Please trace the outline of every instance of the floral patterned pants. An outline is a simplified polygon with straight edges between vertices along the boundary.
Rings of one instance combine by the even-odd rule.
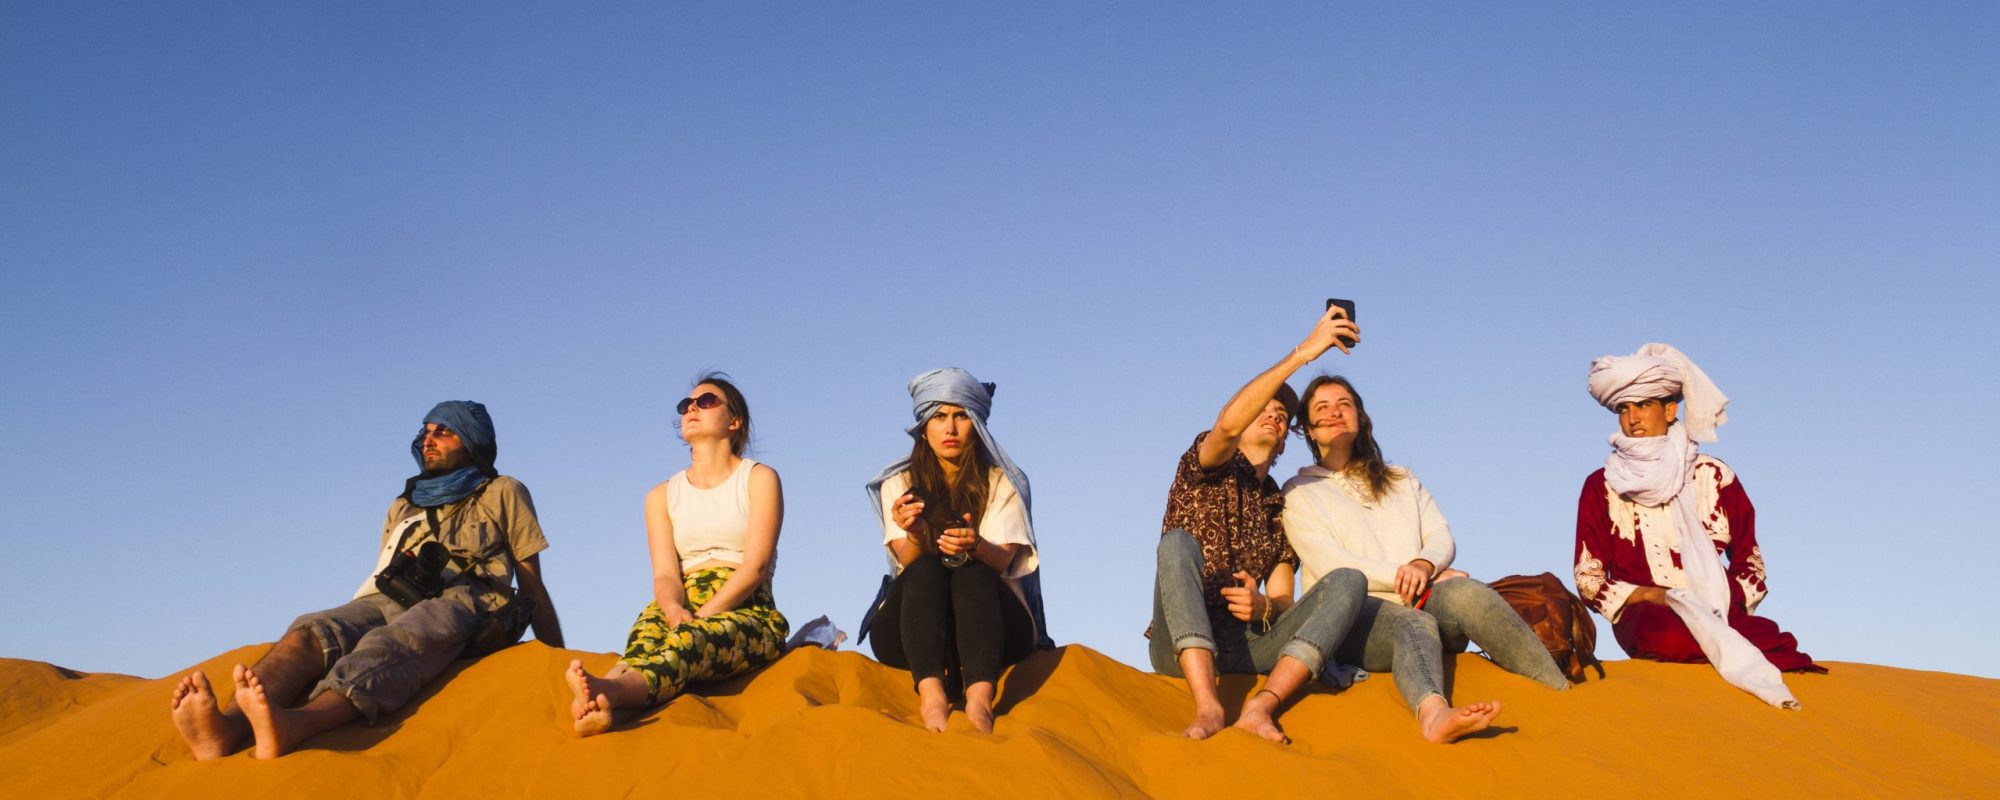
[[[777,611],[769,583],[762,584],[737,608],[705,618],[697,617],[679,625],[668,625],[657,602],[650,602],[634,624],[620,662],[643,675],[647,683],[649,704],[658,704],[678,694],[691,682],[729,678],[769,664],[780,656],[790,628],[786,619]],[[720,589],[735,570],[725,567],[702,569],[683,577],[688,608],[698,609]]]

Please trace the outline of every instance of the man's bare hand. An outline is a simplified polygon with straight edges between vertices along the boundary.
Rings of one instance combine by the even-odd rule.
[[[1240,586],[1226,587],[1219,590],[1226,603],[1230,614],[1240,620],[1247,622],[1260,617],[1270,600],[1257,590],[1257,579],[1246,572],[1238,571],[1232,576],[1239,582]]]
[[[1343,353],[1351,352],[1342,338],[1358,343],[1360,336],[1358,327],[1354,321],[1347,318],[1345,309],[1335,306],[1328,309],[1317,322],[1311,333],[1295,349],[1301,360],[1308,363],[1317,359],[1329,349],[1339,348]]]

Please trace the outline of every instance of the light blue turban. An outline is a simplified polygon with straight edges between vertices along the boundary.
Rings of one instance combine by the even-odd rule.
[[[971,424],[988,453],[995,459],[1017,492],[1029,517],[1032,538],[1032,506],[1028,477],[1015,464],[987,428],[986,421],[990,413],[995,384],[978,382],[970,373],[958,368],[945,368],[928,371],[913,378],[908,386],[913,402],[914,423],[904,430],[914,439],[922,441],[926,423],[940,405],[955,405],[966,409],[971,416]],[[881,486],[888,479],[909,469],[911,462],[907,455],[885,467],[865,485],[879,522],[886,523],[882,516]]]

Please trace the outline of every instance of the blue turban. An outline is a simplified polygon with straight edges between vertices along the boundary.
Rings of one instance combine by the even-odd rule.
[[[497,456],[497,441],[492,421],[484,405],[473,401],[448,401],[437,404],[425,417],[423,422],[448,428],[459,436],[474,464],[442,475],[420,475],[411,479],[405,490],[412,502],[421,507],[432,508],[454,502],[469,495],[496,472],[494,466]],[[411,444],[411,452],[421,471],[423,467],[422,452],[423,436],[421,430]]]
[[[904,430],[914,439],[922,440],[926,422],[942,404],[963,407],[971,417],[971,425],[995,463],[1005,474],[1019,496],[1029,521],[1029,537],[1033,542],[1032,505],[1028,478],[989,431],[986,422],[990,414],[996,384],[979,382],[970,373],[958,368],[943,368],[922,373],[911,380],[908,387],[913,403],[914,423]],[[1040,635],[1037,645],[1045,649],[1054,648],[1054,643],[1048,633],[1041,595],[1038,570],[1020,579]],[[890,478],[909,469],[911,462],[907,454],[886,467],[866,484],[866,490],[879,523],[884,525],[881,486]]]

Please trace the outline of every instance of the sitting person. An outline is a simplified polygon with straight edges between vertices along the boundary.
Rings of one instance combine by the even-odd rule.
[[[197,761],[223,757],[251,741],[256,758],[280,757],[315,735],[362,717],[369,724],[401,708],[460,656],[511,644],[523,631],[498,622],[519,616],[501,609],[529,603],[537,639],[554,647],[564,645],[558,620],[542,578],[538,554],[548,546],[526,487],[494,469],[498,446],[489,414],[480,403],[451,401],[433,407],[409,449],[422,470],[391,503],[381,537],[376,575],[388,574],[393,563],[417,565],[400,573],[406,581],[368,579],[346,605],[298,617],[274,646],[252,666],[234,665],[234,707],[223,712],[206,676],[198,671],[183,678],[173,692],[170,715]],[[519,597],[510,587],[519,576]],[[397,560],[405,552],[421,556]]]
[[[1776,671],[1825,671],[1797,649],[1797,639],[1754,611],[1767,592],[1764,561],[1756,539],[1754,509],[1734,471],[1721,461],[1698,451],[1698,442],[1714,442],[1716,428],[1727,421],[1726,398],[1703,372],[1674,347],[1654,343],[1629,356],[1604,356],[1593,363],[1587,384],[1593,399],[1618,415],[1621,433],[1611,437],[1612,455],[1584,483],[1578,506],[1575,560],[1576,587],[1585,602],[1612,623],[1616,641],[1631,657],[1669,662],[1712,663],[1731,682],[1780,707],[1797,707]]]
[[[571,710],[575,734],[588,737],[610,729],[617,710],[649,708],[667,702],[693,682],[725,679],[766,665],[781,657],[790,625],[775,606],[771,586],[784,505],[779,477],[773,468],[742,456],[750,437],[751,416],[742,393],[724,375],[708,372],[677,405],[679,434],[689,447],[691,464],[648,492],[645,503],[653,598],[635,622],[620,660],[600,678],[572,659],[565,675],[573,691]]]
[[[1407,469],[1386,464],[1361,398],[1345,378],[1323,374],[1308,383],[1301,429],[1316,459],[1285,484],[1284,524],[1288,539],[1300,558],[1304,580],[1341,568],[1358,570],[1367,577],[1369,597],[1362,606],[1352,633],[1334,653],[1342,661],[1376,671],[1390,670],[1407,705],[1416,713],[1422,735],[1433,742],[1449,742],[1487,727],[1502,708],[1497,700],[1452,709],[1442,682],[1442,654],[1462,652],[1468,641],[1477,641],[1500,667],[1558,690],[1567,689],[1567,680],[1536,634],[1495,590],[1451,567],[1456,546],[1445,520],[1429,492]]]
[[[986,428],[995,385],[978,383],[968,372],[956,368],[924,372],[909,383],[916,421],[906,432],[915,440],[909,455],[887,467],[866,485],[882,523],[882,540],[894,575],[862,624],[860,637],[874,633],[874,656],[885,665],[910,671],[915,682],[922,722],[929,731],[944,731],[951,704],[945,681],[948,662],[954,662],[966,716],[977,731],[992,732],[996,685],[1003,667],[1019,662],[1039,646],[1051,647],[1040,606],[1037,551],[1032,529],[1028,480]]]
[[[1210,430],[1200,433],[1179,460],[1170,489],[1157,552],[1149,657],[1155,672],[1185,678],[1195,702],[1195,717],[1183,735],[1205,740],[1225,727],[1225,715],[1216,687],[1216,674],[1268,674],[1264,686],[1245,702],[1235,726],[1281,744],[1289,741],[1275,720],[1279,708],[1308,681],[1330,666],[1332,648],[1345,638],[1363,598],[1363,576],[1354,570],[1335,570],[1311,583],[1297,603],[1292,603],[1296,556],[1287,544],[1279,516],[1283,498],[1267,470],[1281,452],[1297,398],[1285,382],[1291,374],[1336,346],[1344,352],[1360,335],[1345,311],[1332,307],[1300,345],[1233,394]]]

